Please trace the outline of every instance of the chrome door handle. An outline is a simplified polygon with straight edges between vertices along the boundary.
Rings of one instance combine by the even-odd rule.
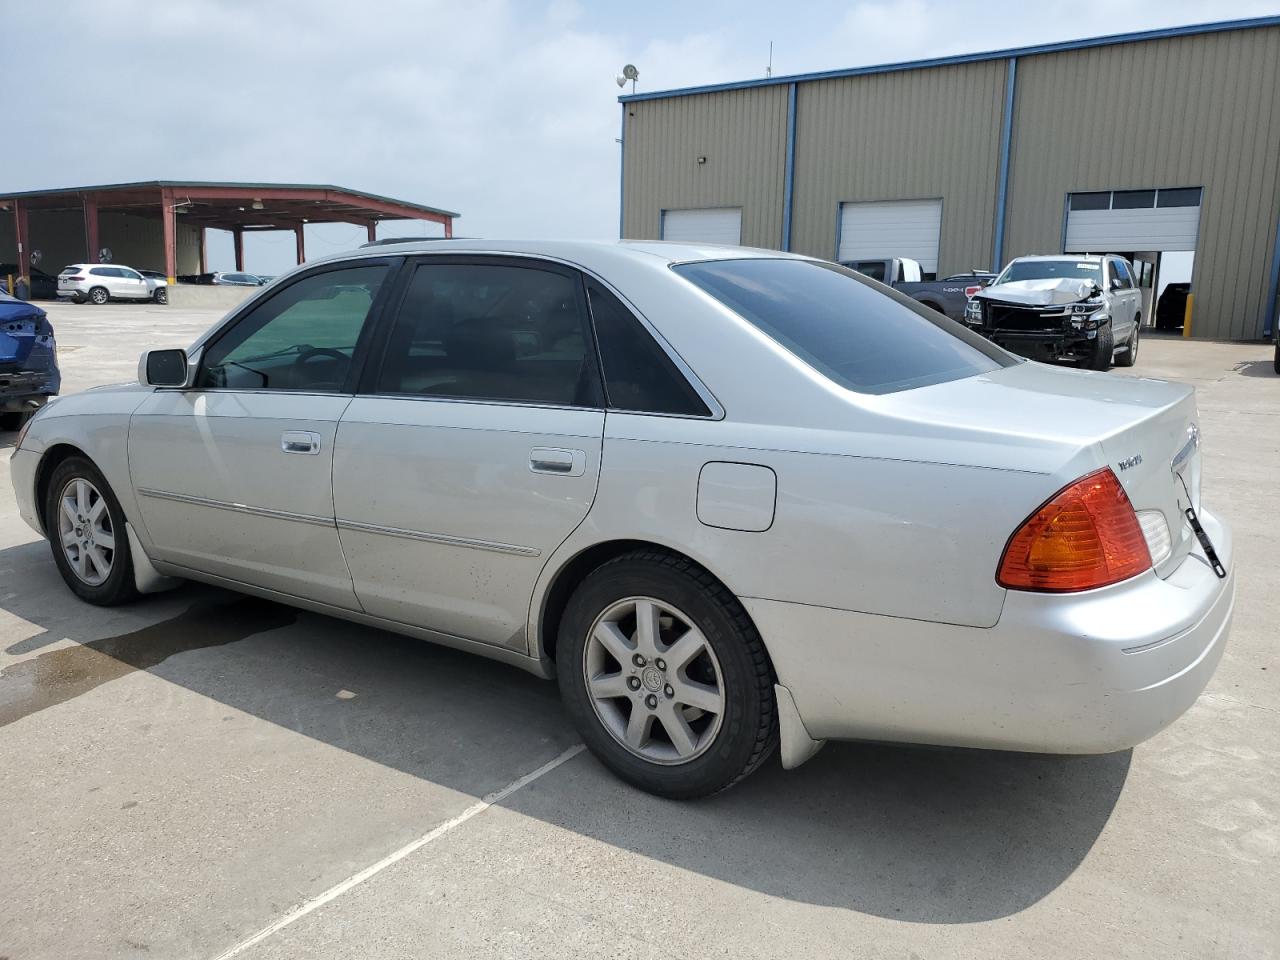
[[[306,431],[287,431],[282,434],[281,441],[281,450],[286,453],[310,455],[315,455],[319,453],[321,446],[321,439],[318,433]]]
[[[569,476],[581,476],[585,473],[586,459],[585,451],[565,448],[535,447],[530,452],[529,468],[533,472]]]

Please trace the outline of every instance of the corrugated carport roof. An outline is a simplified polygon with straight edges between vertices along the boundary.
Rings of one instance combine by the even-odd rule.
[[[304,222],[340,221],[363,224],[387,219],[424,219],[439,220],[456,218],[460,215],[453,211],[328,184],[305,184],[158,180],[0,193],[0,203],[19,199],[28,210],[80,209],[86,197],[92,197],[101,209],[127,209],[136,207],[139,215],[158,214],[156,207],[157,194],[165,190],[173,196],[175,207],[184,213],[183,219],[215,227],[248,226],[289,226]],[[255,202],[262,202],[262,208],[253,208]]]

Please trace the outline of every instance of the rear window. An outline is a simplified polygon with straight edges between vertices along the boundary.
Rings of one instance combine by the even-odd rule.
[[[63,268],[59,275],[60,276],[68,276],[79,272],[80,268],[77,266],[72,265]]]
[[[677,264],[672,268],[835,383],[860,393],[883,394],[945,382],[992,371],[1021,361],[966,328],[902,295],[835,264],[785,259],[744,259]]]

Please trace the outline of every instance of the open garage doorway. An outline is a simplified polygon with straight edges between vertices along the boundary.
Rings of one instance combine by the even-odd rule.
[[[1181,329],[1186,315],[1199,228],[1201,187],[1082,192],[1068,195],[1063,253],[1116,254],[1130,260],[1136,281],[1143,294],[1143,325],[1165,330]]]

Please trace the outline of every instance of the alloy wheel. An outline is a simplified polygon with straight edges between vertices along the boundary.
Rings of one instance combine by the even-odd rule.
[[[722,669],[709,643],[689,617],[666,602],[647,597],[632,597],[613,603],[596,619],[583,650],[583,673],[594,712],[613,738],[633,754],[651,762],[670,765],[687,763],[709,749],[721,727],[726,702]]]
[[[70,567],[78,579],[91,586],[99,586],[110,576],[115,556],[115,534],[107,502],[95,486],[87,479],[78,476],[67,483],[59,498],[59,532],[61,545]]]

